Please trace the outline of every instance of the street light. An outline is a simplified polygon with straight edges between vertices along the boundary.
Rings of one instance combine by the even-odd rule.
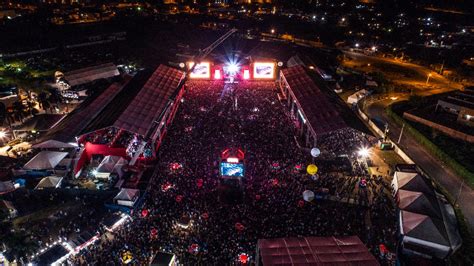
[[[271,29],[271,33],[274,34],[275,33],[275,29]]]
[[[432,73],[429,73],[427,76],[426,85],[428,85],[430,77],[432,76]]]

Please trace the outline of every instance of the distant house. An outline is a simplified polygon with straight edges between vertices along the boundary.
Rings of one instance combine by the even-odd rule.
[[[463,91],[458,91],[448,95],[442,99],[438,100],[435,111],[441,110],[457,115],[457,123],[463,124],[474,127],[474,89],[467,89]]]

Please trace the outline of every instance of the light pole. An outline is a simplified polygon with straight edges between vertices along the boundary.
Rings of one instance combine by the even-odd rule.
[[[453,205],[456,205],[458,200],[461,195],[464,184],[464,180],[463,179],[459,189],[458,193],[456,197]]]
[[[428,85],[430,77],[432,76],[432,73],[429,73],[427,76],[426,85]]]
[[[400,143],[402,136],[405,125],[405,123],[404,123],[401,130],[397,143],[400,144]]]

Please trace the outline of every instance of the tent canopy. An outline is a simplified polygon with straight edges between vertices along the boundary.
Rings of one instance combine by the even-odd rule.
[[[401,229],[403,235],[445,246],[450,246],[448,236],[445,227],[444,223],[442,220],[430,217],[426,215],[401,210]]]
[[[39,153],[28,162],[25,164],[23,168],[27,170],[43,170],[54,169],[68,154],[67,152],[47,151],[42,151]]]
[[[37,185],[35,188],[36,189],[51,188],[55,188],[59,185],[63,178],[62,177],[52,176],[47,176],[49,177],[44,177]]]
[[[154,126],[154,121],[156,121],[166,107],[169,102],[171,97],[184,77],[184,72],[164,65],[160,65],[148,80],[136,96],[114,123],[115,127],[137,134],[144,136],[145,137]]]
[[[122,188],[120,192],[115,196],[114,200],[133,201],[135,200],[139,193],[139,191],[138,189],[134,189]]]
[[[375,265],[379,265],[376,259],[370,254],[368,250],[362,242],[357,236],[349,236],[345,237],[311,237],[289,238],[263,239],[258,239],[258,251],[264,266],[273,265],[332,265],[336,264],[343,265],[364,265],[368,266]]]
[[[110,156],[106,156],[99,165],[97,169],[97,172],[102,173],[112,173],[116,164],[120,161],[124,160],[121,156],[117,156],[109,155]]]
[[[418,173],[406,172],[395,172],[394,179],[395,184],[396,182],[397,190],[404,189],[402,190],[421,192],[427,195],[435,196],[434,188],[428,179]]]
[[[422,214],[440,219],[442,218],[441,210],[436,198],[430,195],[427,195],[421,192],[409,191],[401,189],[398,192],[398,207],[403,210],[415,213]]]
[[[65,148],[75,148],[75,146],[74,145],[59,141],[51,139],[37,144],[32,146],[32,148],[44,149],[53,148],[58,148],[56,149]]]
[[[305,115],[309,123],[317,135],[322,135],[344,128],[348,127],[341,115],[338,111],[335,106],[314,82],[302,66],[299,65],[287,68],[281,71],[283,77],[289,86],[289,93],[294,95],[294,97],[301,108],[300,112]]]

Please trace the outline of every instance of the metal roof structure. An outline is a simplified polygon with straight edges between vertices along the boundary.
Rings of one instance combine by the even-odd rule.
[[[107,88],[106,90],[96,97],[93,96],[82,103],[80,106],[70,113],[42,137],[40,143],[49,140],[54,140],[66,143],[75,141],[75,137],[79,135],[82,130],[106,107],[125,86],[128,81],[124,83],[114,83]]]
[[[307,119],[311,127],[317,135],[322,135],[344,128],[348,127],[335,105],[327,95],[321,91],[321,90],[307,73],[303,67],[298,65],[281,70],[282,75],[288,84],[290,93],[294,95],[298,105],[300,106],[299,111],[301,111]]]
[[[103,79],[112,77],[120,75],[117,67],[112,63],[107,63],[103,64],[79,69],[65,73],[64,75],[70,86],[74,86],[91,82],[98,79]]]
[[[160,65],[148,80],[144,86],[130,104],[112,125],[118,128],[141,135],[146,136],[154,126],[154,122],[158,120],[162,112],[169,103],[171,97],[175,92],[182,79],[185,77],[184,72],[164,65]]]
[[[277,265],[363,265],[367,266],[376,265],[380,265],[357,236],[347,236],[345,237],[310,237],[288,238],[262,239],[258,240],[258,256],[264,266]]]

